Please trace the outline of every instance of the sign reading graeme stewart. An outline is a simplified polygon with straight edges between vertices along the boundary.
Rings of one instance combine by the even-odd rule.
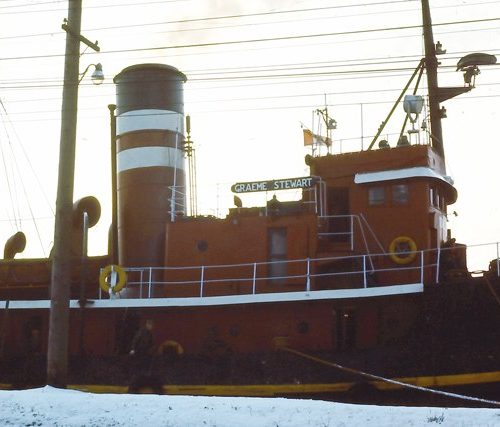
[[[234,193],[241,193],[265,191],[272,191],[292,189],[299,189],[310,188],[314,186],[317,180],[317,177],[300,177],[298,178],[293,178],[265,181],[261,181],[237,183],[231,186],[231,191]]]

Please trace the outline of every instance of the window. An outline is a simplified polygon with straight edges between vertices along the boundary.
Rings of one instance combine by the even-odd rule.
[[[408,185],[404,184],[399,184],[401,185],[393,185],[392,188],[392,200],[394,204],[400,205],[407,204],[409,199],[409,194]]]
[[[431,205],[434,207],[443,211],[445,210],[445,201],[443,197],[441,195],[438,189],[434,187],[431,187],[430,190],[430,196],[429,194]]]
[[[385,194],[384,187],[370,187],[368,191],[369,206],[383,205],[385,202]]]

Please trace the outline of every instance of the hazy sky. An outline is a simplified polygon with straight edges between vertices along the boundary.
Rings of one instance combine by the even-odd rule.
[[[301,125],[312,126],[313,111],[327,104],[339,127],[334,134],[334,152],[365,149],[423,54],[420,3],[412,0],[400,1],[255,0],[251,2],[230,0],[88,0],[83,2],[82,34],[93,41],[99,40],[100,54],[87,49],[80,59],[82,72],[88,64],[101,62],[107,79],[102,86],[92,86],[88,75],[80,84],[75,199],[94,194],[102,203],[103,217],[90,236],[91,253],[100,255],[106,251],[106,234],[110,223],[109,118],[107,105],[115,102],[112,78],[125,67],[144,62],[171,64],[186,74],[185,111],[192,116],[192,137],[196,143],[199,211],[213,215],[230,204],[229,188],[234,182],[300,176],[306,173]],[[2,177],[0,181],[3,203],[0,212],[0,243],[20,228],[29,236],[25,256],[46,256],[52,245],[58,154],[65,34],[60,27],[67,14],[67,1],[33,0],[0,0],[0,89]],[[499,181],[498,114],[500,79],[499,66],[482,67],[476,87],[471,93],[444,103],[449,116],[443,123],[448,175],[453,176],[460,198],[450,210],[459,213],[448,222],[458,240],[471,244],[500,241],[500,203],[495,186]],[[441,41],[447,53],[441,57],[440,85],[463,85],[462,75],[454,69],[459,58],[470,52],[500,53],[500,2],[488,0],[430,0],[436,41]],[[403,118],[401,107],[385,132],[393,146]],[[497,253],[492,249],[485,259],[493,259]]]

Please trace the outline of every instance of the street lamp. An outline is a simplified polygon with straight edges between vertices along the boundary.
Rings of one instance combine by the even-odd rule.
[[[89,69],[93,66],[95,69],[91,76],[91,81],[92,79],[93,84],[98,85],[102,84],[105,78],[104,75],[102,68],[102,64],[100,63],[96,63],[98,64],[89,64],[84,71],[80,76],[79,83],[82,81]]]

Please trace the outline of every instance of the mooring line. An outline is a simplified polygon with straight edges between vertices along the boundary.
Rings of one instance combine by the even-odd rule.
[[[459,399],[485,403],[497,406],[500,406],[500,402],[498,401],[468,396],[424,387],[402,382],[397,380],[391,379],[368,373],[355,369],[346,367],[333,362],[318,358],[287,347],[282,347],[279,349],[285,351],[319,363],[347,372],[374,380],[377,380],[403,387],[436,394]]]

